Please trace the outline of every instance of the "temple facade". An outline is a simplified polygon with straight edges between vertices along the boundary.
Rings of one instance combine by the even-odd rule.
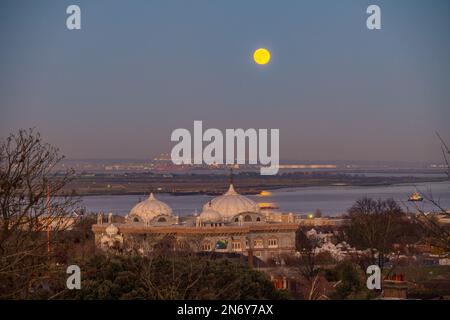
[[[95,234],[95,239],[97,247],[103,250],[114,248],[125,250],[137,249],[143,253],[147,250],[151,250],[153,242],[165,236],[174,236],[181,249],[188,246],[198,251],[225,253],[234,253],[257,258],[263,261],[279,260],[285,255],[291,255],[295,253],[295,232],[299,226],[292,214],[288,214],[280,219],[280,213],[274,213],[269,210],[261,210],[257,203],[235,191],[233,184],[230,184],[228,191],[222,195],[204,204],[202,213],[188,217],[182,219],[174,214],[170,206],[159,200],[152,194],[145,200],[133,207],[122,223],[116,223],[112,221],[112,214],[108,215],[108,221],[103,221],[103,216],[99,215],[97,223],[93,225],[92,229]]]

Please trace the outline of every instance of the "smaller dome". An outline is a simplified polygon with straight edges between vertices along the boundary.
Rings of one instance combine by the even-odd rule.
[[[172,216],[172,209],[165,203],[159,200],[151,193],[148,199],[141,202],[134,206],[128,215],[128,218],[133,220],[135,217],[139,218],[142,222],[147,223],[154,219],[156,217],[162,215],[168,216]]]
[[[201,221],[206,222],[215,222],[213,223],[220,222],[222,219],[220,213],[213,209],[210,204],[204,208],[200,216]]]
[[[105,232],[110,236],[117,234],[119,230],[114,224],[110,224],[107,228],[106,226]]]

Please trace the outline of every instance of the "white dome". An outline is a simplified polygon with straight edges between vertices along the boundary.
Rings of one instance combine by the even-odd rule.
[[[214,223],[222,221],[222,217],[221,217],[220,213],[215,210],[208,204],[208,206],[207,207],[203,209],[202,213],[200,214],[200,218],[202,222],[212,222]]]
[[[141,202],[134,206],[128,215],[131,220],[135,217],[138,217],[142,222],[147,223],[156,217],[160,215],[164,215],[171,216],[172,214],[172,209],[165,203],[156,199],[152,192],[148,199]]]
[[[233,185],[231,183],[228,191],[223,195],[215,198],[208,203],[203,206],[203,210],[205,210],[209,207],[216,211],[220,213],[223,218],[228,219],[232,218],[234,215],[245,212],[254,212],[259,213],[260,209],[257,203],[246,197],[237,193],[234,189]]]
[[[110,235],[111,236],[117,234],[119,230],[118,229],[114,224],[109,224],[111,225],[107,226],[105,230],[106,234]]]

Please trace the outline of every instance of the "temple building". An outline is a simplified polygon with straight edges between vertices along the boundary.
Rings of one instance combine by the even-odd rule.
[[[97,247],[106,250],[113,247],[123,250],[129,250],[137,245],[142,252],[149,248],[153,240],[168,235],[174,236],[181,247],[191,244],[198,244],[194,248],[198,251],[226,253],[236,253],[265,261],[279,259],[284,255],[291,255],[295,253],[295,232],[299,226],[292,214],[287,214],[280,220],[280,214],[266,210],[261,210],[257,203],[235,191],[233,184],[230,184],[228,191],[204,204],[202,211],[199,215],[181,218],[175,215],[169,205],[159,200],[152,194],[145,200],[134,206],[126,217],[123,223],[112,222],[112,214],[109,215],[107,223],[100,214],[97,223],[92,226]]]

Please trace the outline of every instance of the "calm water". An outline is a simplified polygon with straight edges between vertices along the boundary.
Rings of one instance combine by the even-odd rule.
[[[366,196],[377,198],[386,198],[391,197],[400,202],[408,204],[407,199],[409,195],[417,189],[424,195],[432,193],[434,199],[439,200],[441,205],[446,209],[450,209],[450,182],[443,182],[439,183],[425,183],[413,185],[402,185],[371,187],[331,186],[323,187],[291,188],[271,191],[271,196],[248,196],[258,202],[274,202],[279,206],[280,210],[285,212],[306,213],[320,209],[324,215],[333,216],[344,212],[359,198]],[[134,205],[148,196],[145,195],[121,195],[117,196],[91,196],[83,197],[83,202],[87,210],[93,212],[110,212],[123,215],[127,214]],[[200,212],[203,205],[213,198],[212,196],[202,195],[175,196],[168,194],[158,194],[157,197],[171,206],[175,214],[184,215],[190,214],[196,211]],[[433,207],[425,202],[419,204],[425,211],[432,210]]]

